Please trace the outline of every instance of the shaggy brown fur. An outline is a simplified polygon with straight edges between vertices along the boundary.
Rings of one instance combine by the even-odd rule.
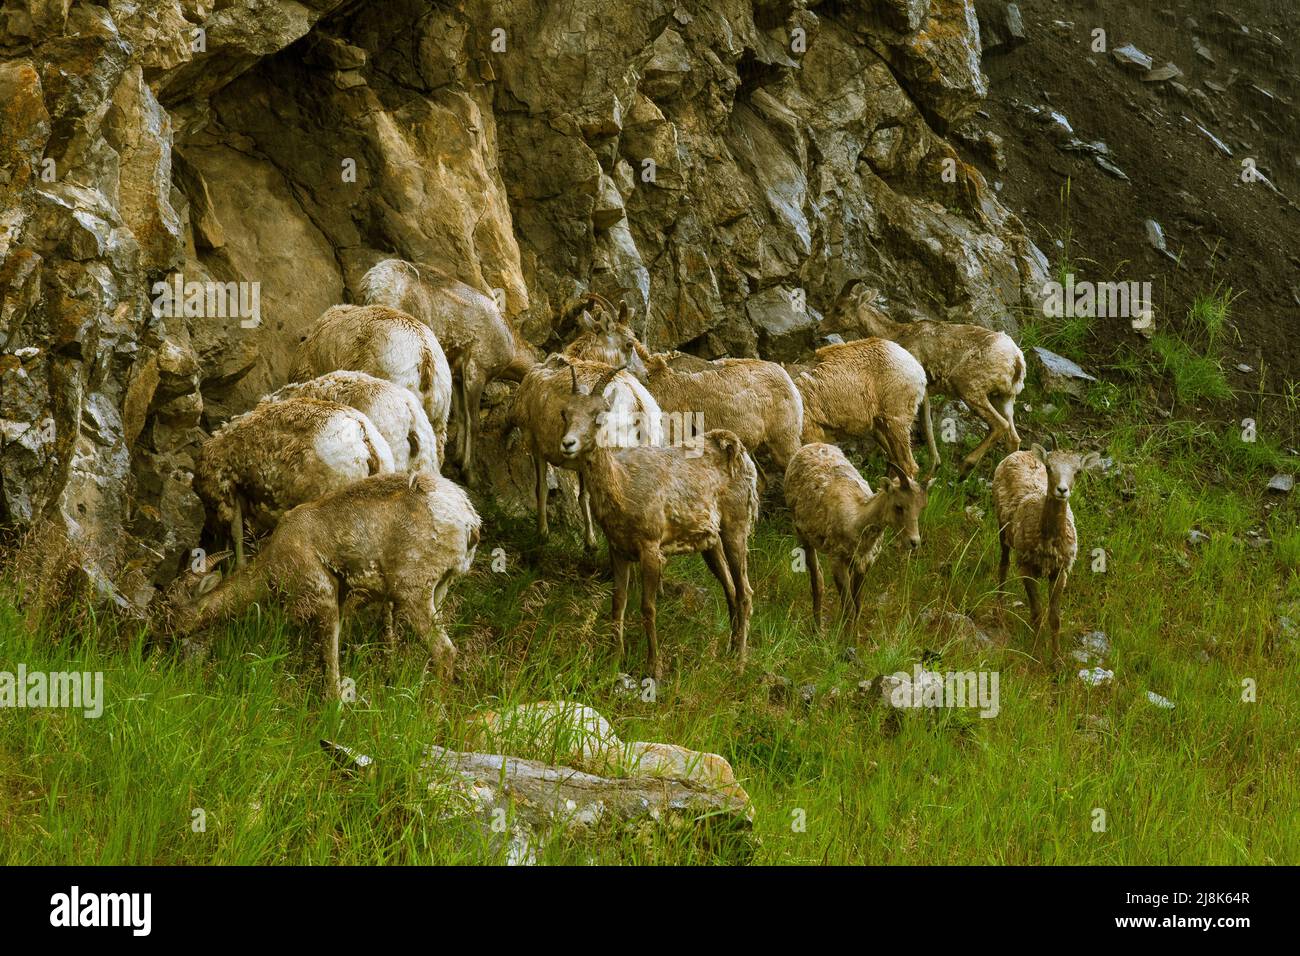
[[[367,416],[389,444],[396,471],[439,470],[437,441],[427,416],[412,393],[390,382],[359,371],[336,371],[304,382],[290,384],[263,398],[262,402],[272,402],[294,397],[305,397],[337,402],[353,407]]]
[[[242,566],[245,517],[254,530],[271,530],[287,510],[368,476],[395,471],[389,444],[365,415],[354,408],[335,402],[298,397],[262,404],[222,426],[203,444],[196,457],[194,488],[220,526],[229,527],[238,562]]]
[[[449,366],[441,346],[432,331],[405,312],[380,306],[336,305],[327,310],[300,344],[292,373],[293,380],[299,382],[339,370],[361,371],[405,388],[417,397],[429,420],[438,443],[438,461],[443,461],[452,388]]]
[[[449,480],[426,472],[371,477],[288,512],[252,563],[195,600],[180,599],[172,607],[172,632],[178,639],[196,635],[216,623],[237,616],[257,601],[275,596],[294,618],[314,629],[321,642],[328,696],[338,698],[340,690],[339,651],[340,613],[348,596],[392,605],[396,621],[422,637],[445,680],[451,677],[456,652],[439,619],[439,610],[452,580],[470,569],[480,538],[480,519],[464,490]],[[386,636],[391,645],[396,635],[390,628]]]
[[[435,331],[459,385],[453,394],[454,412],[461,426],[456,459],[469,483],[474,481],[473,451],[483,391],[489,382],[499,378],[519,382],[541,356],[502,315],[492,297],[437,270],[395,258],[380,261],[364,275],[359,286],[362,302],[402,309]]]
[[[910,447],[911,428],[925,395],[926,377],[923,368],[904,347],[880,338],[871,338],[818,348],[812,370],[799,374],[794,380],[804,400],[803,443],[824,442],[834,438],[860,438],[870,433],[884,449],[888,460],[898,463],[912,479],[919,471]]]
[[[646,361],[646,385],[665,413],[703,414],[704,427],[725,429],[737,435],[752,454],[765,450],[783,472],[801,444],[804,412],[802,397],[788,374],[778,365],[757,359],[729,358],[712,361],[704,371],[684,371],[671,366],[667,355],[655,354]]]
[[[1023,574],[1035,635],[1042,627],[1042,612],[1037,579],[1046,578],[1050,584],[1049,622],[1053,659],[1059,660],[1060,601],[1077,554],[1077,532],[1068,499],[1079,473],[1099,467],[1100,457],[1094,452],[1082,455],[1057,449],[1049,452],[1036,443],[1029,452],[1017,451],[1004,458],[995,469],[992,490],[1001,547],[999,567],[999,591],[1004,587],[1012,550],[1016,553],[1018,566]]]
[[[819,632],[822,627],[822,581],[817,552],[822,551],[830,557],[833,577],[840,595],[842,615],[849,623],[853,635],[862,612],[864,576],[879,555],[885,530],[893,527],[913,549],[920,545],[919,517],[928,500],[927,487],[911,479],[894,463],[889,463],[894,475],[881,480],[881,490],[875,493],[837,446],[816,442],[802,447],[793,457],[785,474],[784,490],[801,546],[805,553],[811,585],[814,621]]]
[[[863,334],[890,339],[906,348],[921,364],[928,378],[928,392],[958,397],[989,426],[988,434],[963,460],[959,474],[963,477],[970,472],[998,439],[1012,451],[1019,450],[1020,438],[1014,423],[1014,402],[1024,385],[1026,367],[1023,353],[1007,334],[978,326],[923,320],[904,323],[893,321],[871,303],[875,292],[854,281],[844,290],[832,311],[841,327],[859,330]],[[933,471],[939,463],[938,449],[934,441],[927,395],[923,411]]]
[[[706,432],[699,447],[610,447],[602,438],[612,403],[603,393],[604,378],[589,391],[581,387],[570,395],[561,413],[567,427],[560,442],[561,452],[579,467],[591,498],[591,508],[608,540],[614,583],[611,617],[621,657],[623,650],[623,621],[632,562],[640,563],[642,621],[647,636],[650,669],[657,678],[662,674],[656,627],[656,604],[664,563],[673,554],[700,552],[726,595],[731,623],[731,648],[744,664],[753,596],[747,572],[747,542],[758,513],[757,475],[754,463],[735,434],[720,429]]]

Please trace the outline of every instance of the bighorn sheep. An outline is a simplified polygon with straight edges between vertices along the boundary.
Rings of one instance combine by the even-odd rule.
[[[419,399],[435,434],[439,463],[443,460],[451,398],[451,377],[446,357],[434,332],[404,312],[381,306],[336,305],[325,311],[299,346],[292,374],[294,381],[303,381],[338,370],[362,371],[407,389]]]
[[[672,554],[700,552],[722,587],[727,600],[731,627],[731,647],[744,665],[753,597],[747,570],[747,542],[758,512],[756,467],[737,436],[722,429],[706,432],[697,448],[636,446],[615,449],[606,439],[607,423],[615,405],[603,390],[618,372],[612,369],[589,389],[575,381],[561,414],[566,428],[558,445],[563,455],[578,467],[590,495],[592,511],[608,539],[613,577],[612,620],[620,657],[623,653],[623,621],[632,562],[640,562],[642,619],[648,643],[649,665],[654,676],[661,676],[656,627],[656,602],[665,559]]]
[[[313,627],[321,640],[328,695],[335,699],[340,695],[339,642],[341,606],[350,593],[391,606],[397,622],[422,636],[444,679],[451,677],[456,651],[439,619],[439,610],[452,580],[470,569],[479,542],[480,519],[464,490],[446,478],[425,471],[404,475],[382,475],[364,480],[293,509],[285,515],[261,552],[247,566],[193,600],[179,599],[173,608],[173,634],[183,639],[236,615],[268,596],[277,596],[294,618]],[[392,647],[396,632],[389,626],[384,637]]]
[[[1045,578],[1050,582],[1049,621],[1053,658],[1059,661],[1060,600],[1077,554],[1077,532],[1069,501],[1073,486],[1079,473],[1099,467],[1100,457],[1095,451],[1083,455],[1058,449],[1053,439],[1053,450],[1049,452],[1036,443],[1030,451],[1016,451],[1004,458],[995,469],[992,486],[993,500],[1001,547],[998,584],[1000,591],[1005,584],[1012,550],[1016,552],[1018,568],[1022,571],[1035,635],[1041,630],[1042,616],[1037,579]]]
[[[506,320],[493,297],[429,267],[394,258],[381,260],[360,279],[360,299],[367,304],[391,306],[409,313],[436,333],[460,385],[453,397],[456,417],[461,424],[457,460],[468,483],[474,480],[473,452],[482,395],[487,383],[498,378],[519,382],[538,360],[538,352],[522,338],[516,329]]]
[[[1024,387],[1026,367],[1023,353],[1008,334],[974,325],[922,320],[896,323],[871,303],[871,293],[852,281],[844,289],[831,313],[851,312],[854,325],[869,335],[890,339],[907,349],[921,364],[928,378],[928,391],[960,398],[989,428],[987,436],[964,458],[958,475],[965,478],[997,440],[1002,440],[1011,452],[1019,449],[1020,439],[1014,423],[1014,401]],[[924,423],[933,471],[941,461],[933,434],[928,393],[923,406]]]
[[[887,459],[896,463],[913,479],[919,471],[910,447],[910,432],[918,410],[924,400],[927,378],[921,365],[904,347],[882,338],[868,338],[819,348],[812,368],[793,377],[802,397],[804,410],[802,439],[804,443],[824,442],[832,438],[857,438],[870,433],[885,450]]]
[[[800,445],[804,422],[803,400],[791,377],[778,364],[755,359],[733,358],[713,360],[704,371],[688,371],[672,368],[665,354],[654,354],[647,358],[645,384],[668,418],[674,413],[701,415],[705,428],[721,428],[736,434],[752,454],[764,448],[783,472]]]
[[[262,403],[219,428],[201,447],[196,457],[194,488],[220,525],[229,527],[238,565],[243,566],[243,537],[245,516],[257,529],[270,530],[287,510],[368,476],[394,471],[394,460],[387,441],[363,413],[341,403],[300,397]]]
[[[304,382],[287,385],[264,398],[262,402],[273,402],[295,397],[304,397],[337,402],[354,408],[366,415],[389,444],[396,470],[400,472],[423,470],[439,472],[437,441],[427,415],[411,392],[390,382],[359,371],[336,371]]]
[[[661,411],[650,392],[628,372],[620,369],[616,375],[610,366],[600,363],[566,359],[563,355],[552,355],[548,360],[535,366],[526,376],[514,395],[509,415],[509,427],[523,429],[534,464],[538,533],[544,539],[549,533],[546,509],[548,465],[579,471],[573,461],[561,452],[560,441],[565,429],[561,411],[576,384],[589,388],[602,381],[603,394],[610,399],[611,408],[628,424],[637,423],[643,432],[640,439],[650,445],[662,445]],[[584,523],[584,542],[589,549],[597,545],[585,482],[579,473],[580,502]]]
[[[880,491],[874,492],[838,447],[822,442],[802,446],[791,460],[785,474],[784,491],[810,578],[815,629],[821,632],[823,584],[816,551],[825,552],[831,559],[832,574],[841,598],[841,617],[848,619],[853,634],[862,612],[865,575],[880,553],[885,529],[894,528],[914,550],[921,542],[918,519],[928,500],[927,486],[912,479],[892,461],[887,464],[892,475],[882,480]]]
[[[580,306],[589,302],[598,305],[597,318],[584,308],[578,319],[579,334],[562,351],[566,358],[600,362],[613,366],[624,366],[640,380],[644,380],[646,372],[644,363],[651,354],[636,337],[630,325],[628,305],[621,301],[616,317],[612,305],[597,293],[589,293],[579,301]]]

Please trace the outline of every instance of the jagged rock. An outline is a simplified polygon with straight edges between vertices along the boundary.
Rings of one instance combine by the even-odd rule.
[[[1047,392],[1060,392],[1080,397],[1084,395],[1089,383],[1097,381],[1095,377],[1086,372],[1075,362],[1041,347],[1033,347],[1032,354],[1038,363],[1043,387]]]
[[[1286,494],[1290,492],[1294,486],[1294,476],[1290,474],[1275,474],[1270,480],[1267,487],[1268,491]]]
[[[1153,63],[1152,58],[1132,44],[1125,44],[1112,50],[1112,55],[1121,65],[1144,72],[1151,70]]]
[[[128,566],[162,586],[198,539],[202,516],[187,486],[196,447],[208,430],[283,382],[298,338],[328,305],[357,297],[357,280],[378,258],[394,255],[431,265],[483,290],[501,290],[506,312],[536,344],[548,340],[560,304],[588,287],[627,298],[641,336],[655,349],[687,346],[700,355],[790,355],[817,344],[819,316],[849,276],[887,267],[899,301],[930,301],[941,316],[1005,327],[1007,316],[1039,306],[1048,263],[974,168],[958,162],[959,186],[942,206],[931,198],[940,163],[957,155],[941,135],[970,116],[986,92],[974,5],[968,0],[912,0],[791,10],[782,20],[748,2],[654,19],[633,3],[501,6],[481,0],[433,9],[423,0],[347,6],[338,1],[194,6],[167,0],[56,3],[11,4],[0,17],[0,45],[23,52],[0,65],[0,351],[39,350],[0,365],[0,523],[23,532],[40,515],[52,516],[56,536],[82,551],[89,578],[114,580]],[[250,327],[220,316],[155,314],[155,281],[256,284],[260,319]],[[503,434],[501,405],[488,409],[491,490],[508,512],[531,509],[531,468]],[[576,518],[568,472],[555,475],[554,507]],[[489,48],[494,27],[504,30],[506,53]],[[804,290],[807,311],[791,310],[795,290]]]

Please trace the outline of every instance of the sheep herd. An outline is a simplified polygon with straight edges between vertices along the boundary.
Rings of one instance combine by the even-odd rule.
[[[824,604],[819,552],[828,560],[846,625],[857,627],[868,573],[890,528],[910,547],[920,547],[919,521],[938,462],[926,388],[960,399],[990,427],[987,435],[960,465],[965,476],[995,442],[1011,451],[993,471],[993,501],[1001,548],[998,586],[1004,585],[1013,551],[1024,580],[1035,633],[1046,622],[1054,656],[1059,656],[1060,600],[1078,549],[1069,500],[1075,478],[1098,464],[1098,456],[1040,447],[1020,452],[1013,405],[1026,376],[1023,353],[1008,336],[976,326],[924,320],[895,323],[874,307],[869,290],[851,281],[830,311],[868,336],[822,347],[806,367],[736,357],[709,361],[675,353],[651,354],[632,332],[626,303],[617,308],[593,292],[577,302],[578,334],[560,353],[543,358],[506,320],[492,297],[433,270],[391,258],[370,269],[360,284],[362,304],[328,308],[300,344],[290,383],[214,432],[196,458],[194,486],[208,510],[212,537],[229,536],[232,551],[207,557],[183,581],[171,606],[173,633],[200,646],[205,629],[271,597],[320,639],[329,696],[339,696],[339,618],[352,599],[382,607],[386,643],[408,630],[422,637],[440,674],[451,677],[456,651],[438,615],[449,585],[471,567],[480,538],[481,520],[464,488],[440,474],[450,460],[467,484],[477,484],[474,452],[483,388],[496,379],[516,381],[506,422],[521,433],[535,466],[537,530],[546,537],[549,466],[577,472],[585,543],[594,548],[598,525],[607,541],[613,579],[612,623],[620,654],[632,565],[637,565],[650,673],[661,676],[655,607],[666,560],[674,554],[700,553],[727,598],[733,652],[744,663],[753,603],[747,547],[759,511],[760,459],[776,467],[809,576],[815,626],[822,629]],[[889,474],[874,491],[834,442],[869,437],[884,450]],[[922,413],[932,469],[922,481],[910,443],[918,413]],[[266,538],[250,561],[243,554],[249,536]],[[235,570],[223,578],[215,566],[233,551]],[[459,422],[454,449],[447,446],[449,418]],[[1051,585],[1044,617],[1037,580]]]

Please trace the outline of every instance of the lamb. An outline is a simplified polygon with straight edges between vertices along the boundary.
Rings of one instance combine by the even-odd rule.
[[[870,303],[871,293],[853,281],[845,288],[831,312],[839,316],[851,316],[852,323],[870,335],[885,338],[904,346],[921,364],[928,378],[930,391],[959,398],[989,426],[988,434],[964,459],[958,474],[964,479],[999,438],[1012,452],[1020,448],[1020,438],[1014,423],[1014,401],[1024,387],[1026,367],[1023,353],[1008,334],[974,325],[923,320],[896,323]],[[923,411],[926,435],[932,462],[931,474],[941,461],[934,439],[927,393]]]
[[[650,355],[646,362],[645,384],[665,413],[699,414],[706,427],[726,429],[738,436],[750,453],[766,451],[783,473],[800,446],[804,423],[803,399],[791,378],[778,364],[755,359],[733,358],[713,360],[703,371],[687,371],[671,367],[667,354]]]
[[[519,383],[538,360],[538,353],[503,316],[494,298],[437,270],[394,258],[382,260],[363,275],[359,286],[362,302],[402,309],[433,330],[445,351],[459,386],[453,396],[456,417],[461,424],[457,461],[468,483],[475,482],[473,454],[482,395],[487,383],[498,378]]]
[[[1083,455],[1058,449],[1053,438],[1051,452],[1035,443],[1030,451],[1016,451],[1004,458],[995,469],[992,486],[993,499],[1001,547],[998,584],[1000,591],[1005,584],[1012,550],[1016,552],[1018,567],[1023,572],[1034,634],[1040,633],[1042,614],[1037,579],[1045,578],[1050,582],[1049,624],[1053,660],[1059,660],[1060,601],[1077,554],[1077,532],[1069,501],[1072,489],[1080,473],[1098,468],[1100,456],[1095,451]]]
[[[822,629],[822,580],[817,554],[819,550],[830,556],[833,577],[841,598],[841,612],[854,633],[862,612],[865,575],[880,553],[885,529],[894,528],[913,550],[922,543],[917,521],[928,500],[928,486],[913,480],[894,462],[887,463],[891,476],[882,480],[880,491],[875,493],[837,446],[815,442],[801,447],[791,460],[785,474],[784,491],[810,576],[814,623],[819,634]]]
[[[480,519],[464,490],[446,478],[425,471],[404,475],[376,475],[297,507],[285,515],[261,552],[248,565],[208,591],[211,578],[202,578],[196,600],[183,593],[173,598],[171,628],[176,638],[187,639],[220,621],[236,617],[256,602],[274,596],[281,600],[293,618],[311,627],[321,641],[328,697],[340,697],[339,642],[341,612],[345,598],[355,594],[368,603],[382,602],[393,608],[395,620],[424,638],[432,659],[445,681],[452,677],[456,650],[438,617],[452,579],[469,571],[480,539]],[[396,634],[391,626],[384,633],[390,647],[395,643]]]
[[[910,447],[910,430],[925,396],[927,377],[920,363],[902,346],[882,338],[868,338],[818,348],[813,367],[793,377],[803,399],[803,443],[825,442],[834,437],[855,438],[870,433],[884,449],[887,459],[901,466],[910,479],[917,477],[918,469]]]
[[[336,305],[326,310],[299,346],[292,374],[294,381],[301,382],[317,376],[341,370],[360,371],[407,389],[418,399],[432,427],[437,445],[437,461],[443,461],[452,391],[451,375],[447,360],[435,334],[427,327],[402,311],[381,306]]]
[[[649,666],[656,679],[662,675],[656,631],[656,603],[665,559],[673,554],[700,552],[725,593],[731,624],[731,648],[744,666],[753,596],[747,572],[747,542],[758,513],[757,470],[737,436],[719,428],[704,434],[699,448],[642,446],[616,448],[603,438],[614,403],[605,393],[605,387],[619,372],[611,369],[589,389],[575,382],[561,414],[566,427],[558,446],[566,459],[578,467],[591,497],[591,509],[608,539],[613,580],[612,621],[619,654],[623,655],[623,621],[632,562],[640,563],[642,618],[648,644]]]
[[[366,477],[395,471],[393,455],[384,437],[364,413],[340,403],[301,397],[263,403],[223,425],[203,444],[196,457],[194,488],[219,525],[229,527],[238,566],[243,566],[244,518],[257,530],[270,530],[289,509]]]
[[[580,332],[562,351],[566,358],[600,362],[613,366],[624,366],[643,382],[646,374],[645,362],[651,354],[637,338],[630,325],[629,309],[625,302],[620,302],[617,318],[611,304],[598,294],[588,293],[579,303],[593,302],[599,306],[598,318],[594,318],[590,312],[583,308],[578,321]]]
[[[427,470],[435,473],[439,471],[437,443],[429,419],[412,393],[390,382],[359,371],[335,371],[301,383],[290,384],[263,398],[262,402],[273,402],[299,396],[337,402],[354,408],[366,415],[386,440],[392,453],[395,469],[400,472]]]
[[[639,424],[642,430],[641,441],[654,445],[662,444],[661,410],[648,390],[629,373],[601,363],[567,359],[561,355],[552,355],[546,362],[537,364],[525,377],[514,396],[508,419],[508,429],[519,428],[526,434],[530,453],[534,462],[538,533],[544,540],[549,533],[546,509],[549,465],[579,471],[573,460],[561,453],[560,441],[565,429],[561,411],[576,384],[588,388],[601,381],[604,394],[626,424]],[[584,524],[584,543],[590,549],[597,545],[585,482],[580,473],[580,502]]]

